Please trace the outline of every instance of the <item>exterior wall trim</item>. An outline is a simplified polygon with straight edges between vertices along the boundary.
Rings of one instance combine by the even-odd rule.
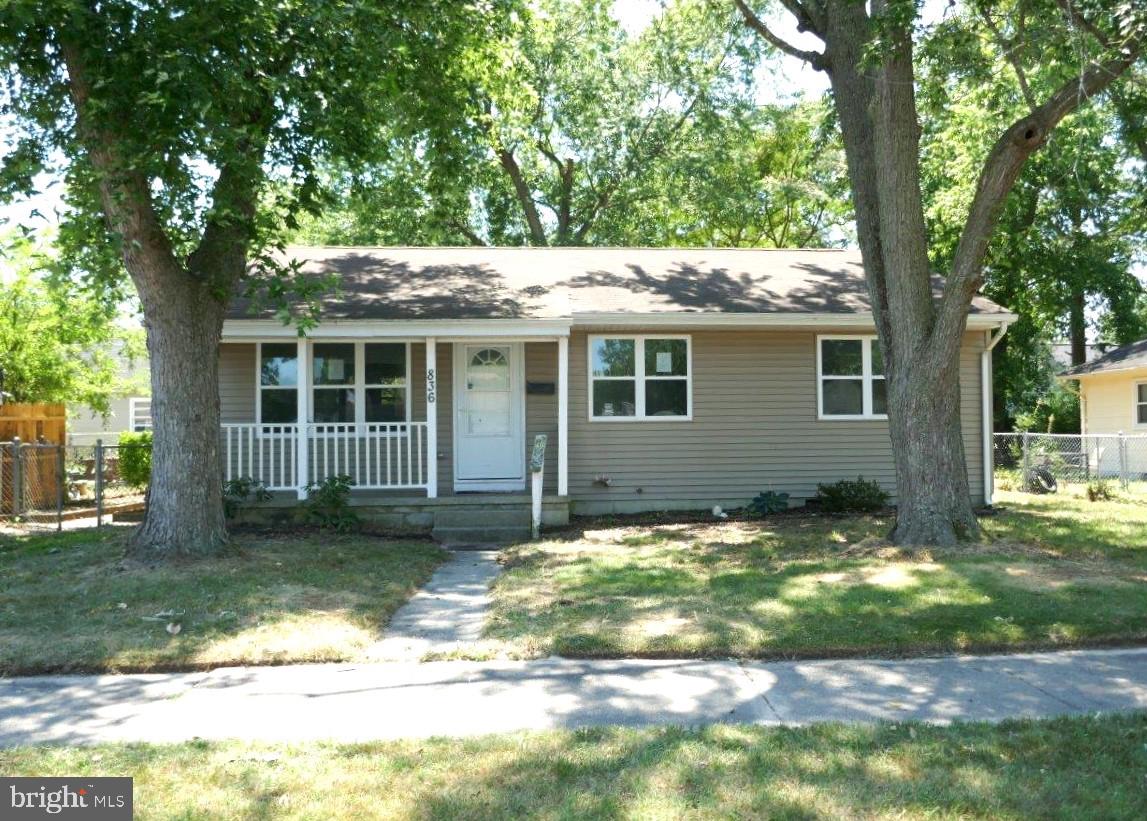
[[[329,319],[323,321],[309,333],[310,338],[325,340],[392,337],[435,336],[444,342],[452,338],[494,337],[519,341],[546,341],[559,336],[569,336],[571,328],[588,329],[629,328],[652,330],[695,327],[716,328],[797,328],[820,327],[873,329],[874,320],[871,312],[838,313],[822,312],[731,313],[675,311],[659,313],[605,312],[577,312],[568,317],[525,319],[374,320],[370,319]],[[223,325],[222,342],[273,341],[297,337],[297,329],[277,320],[255,319],[227,319]],[[1018,316],[1010,313],[978,314],[968,314],[967,325],[968,330],[994,329],[1014,323]]]

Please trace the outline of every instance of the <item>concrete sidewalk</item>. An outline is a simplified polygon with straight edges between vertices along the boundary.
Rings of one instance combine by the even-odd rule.
[[[498,551],[454,551],[452,558],[436,571],[430,581],[393,615],[388,624],[383,639],[367,652],[370,661],[417,661],[429,653],[446,653],[474,646],[480,639],[490,605],[490,586],[501,570],[497,561]]]
[[[441,735],[460,736],[520,730],[611,724],[637,725],[714,723],[801,724],[819,721],[923,720],[932,722],[987,720],[1147,708],[1147,648],[892,661],[854,660],[764,663],[724,661],[585,661],[558,659],[530,661],[406,663],[220,669],[198,674],[30,677],[0,680],[0,745],[113,741],[171,742],[195,738],[237,738],[286,741],[315,739],[360,740]]]

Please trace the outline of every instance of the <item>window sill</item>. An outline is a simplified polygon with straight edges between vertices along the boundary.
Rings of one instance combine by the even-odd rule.
[[[616,422],[620,423],[653,422],[657,423],[666,422],[692,422],[694,417],[690,416],[646,416],[640,417],[636,416],[588,417],[588,421],[592,423],[612,423]]]
[[[817,421],[836,422],[862,421],[875,422],[881,422],[888,421],[888,415],[834,415],[818,414]]]

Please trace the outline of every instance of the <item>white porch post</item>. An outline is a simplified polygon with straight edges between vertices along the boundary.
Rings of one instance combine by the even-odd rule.
[[[307,419],[307,397],[309,392],[310,366],[308,359],[307,339],[299,337],[297,341],[297,380],[296,473],[296,486],[297,498],[301,500],[306,498],[309,473],[309,449]]]
[[[568,419],[569,415],[568,388],[568,355],[569,341],[567,336],[560,336],[558,340],[558,483],[557,491],[559,496],[568,496]]]
[[[436,337],[427,337],[425,342],[426,356],[426,399],[427,445],[427,498],[436,498],[438,494],[437,429],[437,416],[436,412],[437,400],[436,371]]]

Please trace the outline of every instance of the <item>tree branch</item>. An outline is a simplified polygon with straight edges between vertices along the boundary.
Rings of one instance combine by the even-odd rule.
[[[505,148],[499,147],[497,151],[500,163],[510,178],[524,215],[530,232],[532,243],[538,246],[544,246],[548,244],[544,228],[531,193],[518,164],[512,152]]]
[[[126,268],[133,278],[146,278],[150,280],[183,272],[169,239],[156,214],[147,177],[120,156],[115,137],[90,119],[88,111],[92,90],[83,49],[76,43],[65,39],[59,43],[68,77],[68,89],[76,114],[77,134],[97,174],[99,194],[105,221],[109,229],[122,238],[122,252]],[[146,289],[140,288],[141,296]]]
[[[951,274],[944,290],[934,338],[959,343],[959,334],[955,332],[966,319],[967,307],[981,282],[983,261],[1005,198],[1012,189],[1028,157],[1042,146],[1059,122],[1089,98],[1104,90],[1133,64],[1142,52],[1142,40],[1132,36],[1119,56],[1100,63],[1094,63],[1076,77],[1065,83],[1028,116],[1013,123],[999,138],[987,158],[954,256]]]
[[[824,53],[805,50],[798,48],[772,32],[756,13],[742,0],[733,0],[748,26],[774,47],[790,56],[808,63],[815,69],[823,71],[826,67]],[[802,19],[802,12],[794,11],[799,20]]]
[[[1018,32],[1016,38],[1010,40],[1004,37],[987,8],[980,7],[979,12],[986,26],[995,39],[1005,58],[1014,70],[1023,97],[1031,110],[1037,108],[1038,104],[1030,88],[1025,71],[1020,60],[1016,57],[1015,50],[1018,42],[1022,42],[1022,30]]]
[[[483,247],[488,244],[481,237],[468,226],[462,222],[453,218],[448,218],[447,224],[459,232],[469,241],[472,246]]]
[[[1056,0],[1059,6],[1070,24],[1090,34],[1105,48],[1114,48],[1113,40],[1095,24],[1087,19],[1075,6],[1073,0]]]

